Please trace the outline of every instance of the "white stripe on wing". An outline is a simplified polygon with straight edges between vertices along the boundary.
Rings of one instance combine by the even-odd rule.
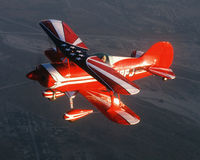
[[[48,71],[55,81],[66,81],[66,78],[63,77],[51,64],[47,63],[46,64],[42,64],[43,67]]]
[[[50,20],[56,31],[61,41],[62,40],[64,43],[65,41],[65,36],[63,28],[62,21],[54,20]]]
[[[55,78],[54,80],[57,81],[64,82],[62,81],[66,81],[81,80],[85,80],[93,78],[92,76],[84,76],[80,77],[68,78],[64,78],[51,64],[47,63],[46,64],[42,64],[43,67],[48,71],[51,76]]]
[[[137,94],[139,91],[140,90],[136,88],[131,85],[123,80],[113,75],[98,67],[94,65],[89,62],[87,62],[88,65],[92,68],[93,68],[107,77],[118,84],[120,86],[127,90],[127,93],[128,91],[131,95],[133,94]]]
[[[116,110],[115,112],[119,114],[121,116],[129,123],[132,125],[136,124],[140,122],[140,120],[136,118],[127,112],[126,111]]]
[[[75,46],[83,42],[82,41],[80,38],[78,38],[74,41],[73,45],[75,45]]]
[[[68,82],[58,83],[55,85],[51,87],[50,88],[54,89],[60,87],[71,84],[79,84],[93,82],[98,81],[96,79],[92,79],[90,80],[84,80],[78,81]]]

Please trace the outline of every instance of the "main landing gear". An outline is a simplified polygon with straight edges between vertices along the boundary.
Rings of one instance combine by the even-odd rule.
[[[57,93],[53,92],[53,97],[49,100],[51,101],[55,101],[56,99],[56,94]]]
[[[163,81],[167,81],[169,79],[165,77],[162,78]]]
[[[111,91],[110,94],[111,92],[111,108],[114,107],[119,107],[120,105],[120,94],[117,93],[116,95],[115,93]]]
[[[70,110],[65,113],[64,114],[64,119],[71,122],[75,122],[74,121],[79,119],[89,114],[93,113],[93,110],[83,109],[74,109],[73,100],[78,92],[76,91],[72,91],[74,92],[66,92],[67,97],[68,96],[70,103]]]

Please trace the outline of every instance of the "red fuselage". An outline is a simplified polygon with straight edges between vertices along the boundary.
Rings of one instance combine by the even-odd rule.
[[[52,63],[48,63],[40,65],[33,71],[26,75],[29,79],[36,80],[43,86],[49,89],[53,92],[58,91],[62,93],[72,91],[78,91],[85,88],[87,90],[101,87],[105,89],[104,86],[76,64],[67,60],[60,50],[50,49],[45,51],[45,55],[50,59]],[[132,81],[146,77],[152,75],[147,69],[150,67],[156,67],[169,68],[172,63],[173,59],[173,49],[169,42],[159,42],[152,47],[145,53],[141,54],[141,51],[139,56],[135,55],[135,57],[128,57],[110,56],[106,54],[100,53],[95,54],[92,56],[96,56],[106,63],[125,77],[129,80]]]
[[[47,88],[49,88],[53,91],[57,91],[64,92],[79,90],[85,88],[87,89],[101,86],[105,87],[90,75],[74,63],[70,62],[71,63],[51,63],[43,64],[39,65],[35,71],[30,72],[27,76],[29,78],[34,80],[38,80],[41,85]],[[109,60],[108,65],[109,63],[112,67],[112,68],[116,70],[125,77],[131,81],[146,77],[147,76],[152,75],[143,68],[152,65],[145,62],[140,58],[126,57],[122,57],[108,56]]]
[[[42,64],[38,66],[35,70],[27,74],[27,78],[38,81],[40,84],[48,89],[43,92],[43,96],[50,100],[54,100],[59,97],[66,95],[70,98],[70,104],[71,110],[64,114],[64,119],[69,120],[75,120],[92,113],[92,110],[73,110],[73,104],[72,99],[78,92],[82,95],[91,103],[95,106],[106,116],[111,120],[118,123],[122,124],[129,125],[137,124],[140,120],[139,116],[138,116],[125,105],[121,102],[119,96],[119,92],[118,92],[118,97],[114,95],[112,91],[108,89],[101,83],[94,78],[84,70],[76,64],[65,57],[59,50],[54,49],[50,49],[45,51],[45,55],[51,60],[51,63]],[[113,78],[112,84],[116,83],[125,82],[123,81],[117,81],[118,79],[111,74],[105,71],[105,66],[110,67],[122,75],[131,82],[154,74],[163,77],[161,78],[174,79],[175,77],[173,71],[169,68],[172,63],[173,59],[173,49],[172,45],[168,42],[158,42],[149,49],[146,53],[142,52],[136,53],[132,57],[128,57],[110,56],[109,55],[100,53],[92,55],[87,62],[91,67],[93,64],[92,59],[98,58],[101,65],[103,64],[103,67],[100,68],[96,67],[99,71],[99,75],[105,73],[105,75],[109,76]],[[124,88],[126,88],[128,84],[126,82]],[[107,77],[103,78],[104,81]]]

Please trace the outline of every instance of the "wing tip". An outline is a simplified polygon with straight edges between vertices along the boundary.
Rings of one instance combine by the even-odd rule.
[[[121,117],[121,118],[118,119],[118,118],[115,119],[117,123],[125,125],[135,125],[139,123],[140,121],[140,117],[134,113],[135,112],[128,110],[130,109],[125,109],[127,110],[117,110],[114,112],[118,114],[117,115]]]
[[[61,20],[51,19],[44,19],[39,22],[39,24],[46,33],[47,31],[47,34],[52,34],[58,39],[63,42],[65,42],[71,45],[73,45],[86,50],[89,50],[87,46],[84,43],[74,32],[66,23]]]
[[[130,125],[135,125],[139,123],[140,121],[140,119],[135,118],[136,120],[135,121],[130,123]]]
[[[140,89],[139,88],[135,88],[131,90],[131,94],[129,95],[134,95],[139,93],[140,91]]]

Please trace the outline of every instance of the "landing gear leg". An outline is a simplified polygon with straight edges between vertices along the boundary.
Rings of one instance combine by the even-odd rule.
[[[73,97],[71,97],[69,98],[70,102],[70,108],[73,109],[74,108],[73,105]]]
[[[79,91],[72,91],[68,92],[65,92],[65,93],[69,99],[70,103],[70,109],[72,110],[74,108],[73,105],[73,98],[75,98],[75,97],[78,92]]]
[[[74,109],[73,102],[73,97],[74,99],[77,93],[77,91],[73,91],[75,92],[66,92],[67,97],[68,96],[70,103],[70,110],[65,112],[64,115],[64,117],[63,118],[68,121],[73,122],[76,120],[77,120],[89,114],[93,113],[93,110],[83,109]]]
[[[54,91],[53,94],[53,98],[51,99],[56,100],[56,95]]]
[[[51,98],[47,98],[51,101],[57,100],[56,99],[56,95],[54,91],[53,93],[53,97]]]
[[[114,92],[111,91],[111,108],[114,107],[119,107],[120,105],[120,96],[118,93],[115,98]]]

